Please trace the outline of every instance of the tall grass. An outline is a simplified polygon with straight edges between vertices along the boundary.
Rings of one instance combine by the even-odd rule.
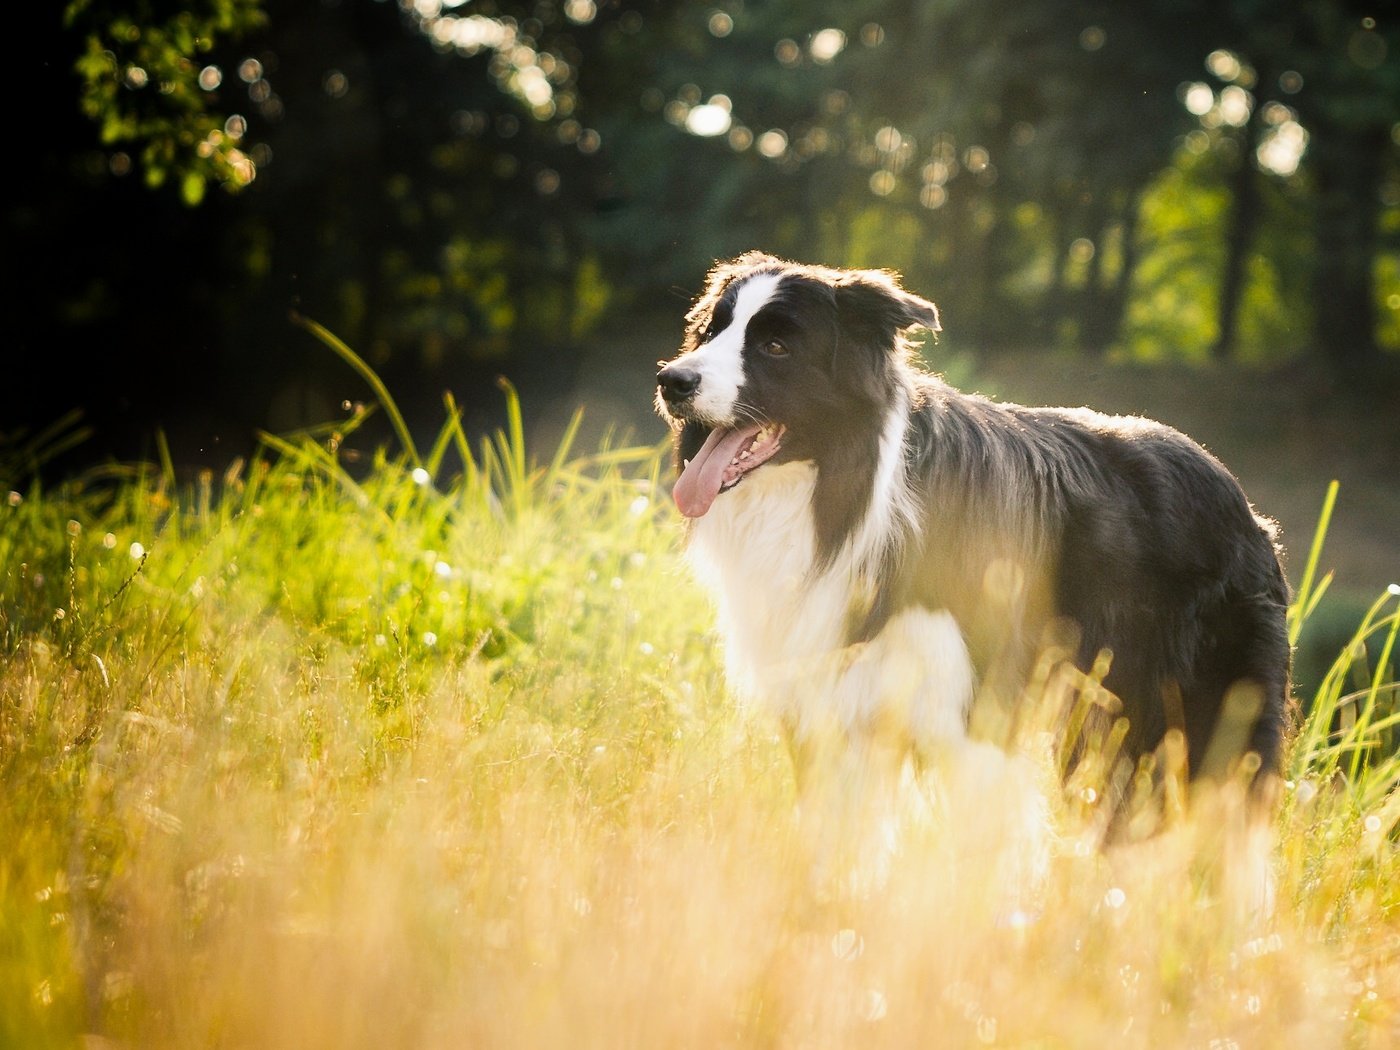
[[[1375,1046],[1396,1043],[1400,1003],[1400,800],[1393,648],[1400,620],[1394,591],[1381,596],[1306,708],[1273,832],[1274,907],[1262,914],[1229,875],[1247,844],[1231,832],[1239,800],[1227,789],[1182,811],[1161,833],[1119,851],[1091,848],[1100,794],[1081,776],[1054,803],[1062,836],[1033,903],[1013,909],[986,865],[997,787],[931,820],[909,821],[879,886],[834,900],[814,893],[795,821],[789,761],[771,726],[726,699],[708,610],[678,562],[678,524],[663,494],[659,448],[615,447],[531,457],[514,394],[507,430],[472,447],[454,411],[426,456],[409,447],[348,470],[344,450],[361,413],[330,429],[267,440],[264,454],[181,485],[171,470],[147,468],[9,495],[0,512],[0,1045],[25,1046],[235,1047],[1200,1046]],[[1311,567],[1292,622],[1300,632],[1324,587]]]

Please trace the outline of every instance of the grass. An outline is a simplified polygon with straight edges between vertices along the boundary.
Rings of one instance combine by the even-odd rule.
[[[664,495],[660,449],[612,447],[536,461],[525,450],[518,405],[506,432],[471,448],[452,410],[434,448],[347,467],[346,449],[362,413],[321,432],[268,439],[265,455],[182,486],[168,467],[121,470],[0,501],[0,1046],[25,1047],[290,1047],[1383,1046],[1400,1044],[1400,766],[1392,660],[1400,619],[1395,592],[1384,592],[1325,678],[1290,756],[1288,786],[1271,830],[1276,906],[1261,916],[1232,874],[1244,848],[1232,785],[1195,798],[1150,839],[1107,853],[1088,845],[1100,821],[1091,777],[1077,776],[1053,802],[1062,835],[1033,908],[1010,910],[977,849],[996,790],[935,820],[909,822],[881,885],[834,901],[814,893],[793,817],[792,772],[771,724],[736,711],[725,692],[707,606],[681,567],[679,527]],[[1292,626],[1326,600],[1320,532]]]

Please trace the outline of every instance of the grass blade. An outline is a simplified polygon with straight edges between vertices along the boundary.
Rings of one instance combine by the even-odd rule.
[[[313,335],[348,364],[368,383],[388,415],[394,430],[403,448],[415,466],[420,466],[422,462],[415,443],[400,410],[381,379],[369,365],[345,343],[327,329],[313,320],[294,312],[291,316],[293,322]]]
[[[1297,594],[1288,612],[1288,636],[1291,645],[1296,645],[1306,614],[1316,606],[1311,599],[1312,587],[1325,538],[1339,491],[1339,481],[1334,479],[1329,485],[1312,541],[1302,580]]]

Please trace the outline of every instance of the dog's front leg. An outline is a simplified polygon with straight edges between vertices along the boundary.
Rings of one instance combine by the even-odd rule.
[[[867,888],[882,881],[898,848],[902,827],[924,807],[918,792],[911,792],[909,758],[965,743],[965,721],[973,684],[972,670],[958,626],[948,612],[908,608],[891,619],[873,640],[832,655],[821,668],[808,667],[787,685],[795,691],[788,704],[787,735],[793,765],[802,837],[811,854],[814,876],[821,885]]]

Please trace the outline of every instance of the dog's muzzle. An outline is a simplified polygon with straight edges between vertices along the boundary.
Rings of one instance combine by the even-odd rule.
[[[663,399],[668,406],[679,406],[692,398],[700,386],[701,376],[697,370],[672,364],[664,367],[657,373],[657,382]]]

